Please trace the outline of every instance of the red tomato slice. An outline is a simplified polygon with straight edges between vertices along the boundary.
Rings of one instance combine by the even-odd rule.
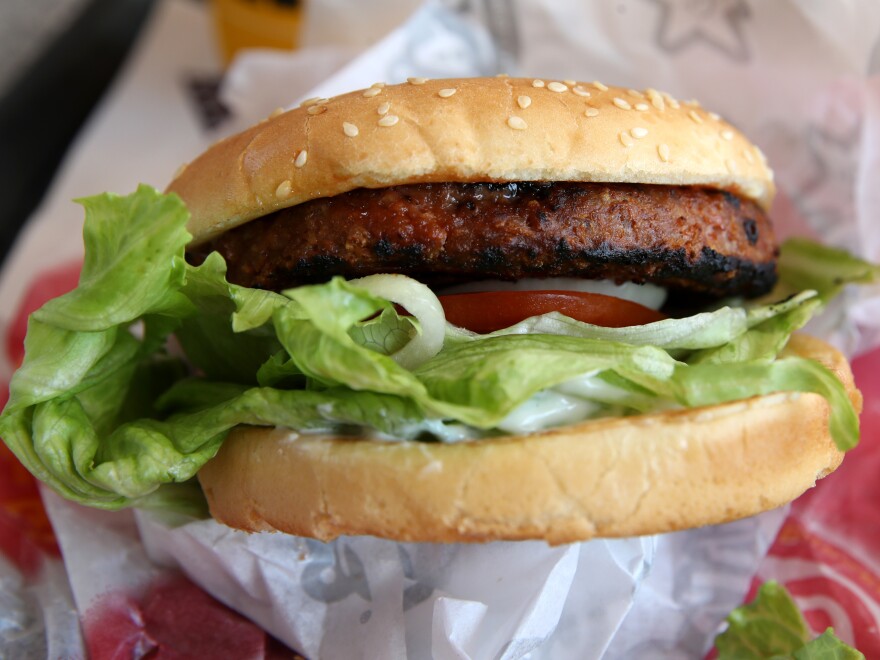
[[[508,327],[530,317],[556,311],[580,321],[606,327],[622,327],[640,325],[664,319],[666,315],[634,302],[601,294],[564,291],[497,291],[446,295],[438,296],[448,321],[453,324],[482,334]]]

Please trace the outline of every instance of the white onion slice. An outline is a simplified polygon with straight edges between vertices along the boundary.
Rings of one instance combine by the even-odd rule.
[[[632,282],[616,283],[610,280],[590,280],[575,278],[528,278],[515,281],[488,280],[471,282],[446,288],[438,293],[445,294],[496,291],[515,291],[556,290],[603,294],[631,301],[656,310],[660,308],[665,301],[667,293],[664,288],[651,284],[637,284]]]
[[[425,285],[407,276],[398,274],[377,274],[349,281],[349,283],[401,306],[417,319],[421,328],[404,347],[390,356],[399,364],[408,369],[414,369],[436,355],[441,350],[444,341],[446,324],[444,311],[436,295]]]

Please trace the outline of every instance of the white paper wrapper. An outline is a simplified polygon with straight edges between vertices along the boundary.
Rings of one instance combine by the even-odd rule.
[[[141,512],[108,513],[86,509],[46,492],[43,496],[60,540],[78,608],[85,615],[113,595],[138,596],[177,567],[219,600],[247,616],[276,637],[312,658],[524,658],[636,658],[653,649],[684,658],[703,654],[721,619],[740,601],[757,564],[773,540],[784,513],[780,511],[719,527],[636,539],[604,540],[551,548],[540,542],[463,545],[401,544],[368,537],[343,538],[329,544],[280,534],[245,534],[208,520],[192,521]]]
[[[179,568],[221,601],[252,618],[272,634],[312,658],[522,658],[619,658],[638,657],[653,648],[690,658],[704,652],[721,619],[740,603],[757,564],[773,540],[784,513],[778,511],[751,519],[704,530],[631,539],[601,540],[552,548],[541,542],[515,542],[468,545],[403,544],[367,537],[347,537],[328,544],[281,534],[245,534],[211,521],[197,521],[178,526],[160,516],[141,512],[137,520],[148,553],[158,563]]]
[[[273,534],[245,535],[209,521],[176,521],[154,515],[87,511],[50,495],[45,499],[62,546],[77,606],[82,614],[114,591],[136,596],[176,566],[212,594],[311,658],[563,658],[696,657],[706,651],[723,617],[739,603],[785,515],[781,510],[729,525],[647,538],[592,542],[556,548],[539,543],[499,543],[466,546],[394,543],[371,538],[345,538],[329,544]],[[695,96],[757,138],[777,172],[781,193],[772,213],[781,234],[812,233],[874,259],[880,258],[880,191],[880,5],[868,1],[827,4],[782,0],[772,3],[743,0],[592,3],[525,0],[512,4],[487,0],[458,12],[439,4],[427,4],[379,43],[360,54],[363,44],[318,44],[289,55],[258,53],[241,56],[227,78],[223,96],[235,113],[220,131],[242,127],[306,96],[328,96],[383,80],[394,83],[410,76],[438,77],[508,73],[558,79],[603,80],[627,86],[663,88],[682,98]],[[29,277],[55,260],[77,255],[68,218],[78,215],[66,200],[110,187],[125,193],[143,178],[161,187],[170,172],[217,136],[215,131],[198,131],[179,94],[168,93],[162,106],[144,101],[185,69],[170,60],[168,45],[188,35],[188,68],[211,68],[202,51],[207,21],[194,6],[169,0],[163,4],[141,53],[75,150],[68,166],[5,269],[0,289],[0,310],[6,323]],[[876,346],[880,337],[880,300],[876,291],[861,290],[837,306],[819,329],[850,351]],[[315,4],[316,25],[332,25],[333,11],[347,11],[347,25],[356,24],[367,3]],[[154,110],[170,124],[148,132],[170,136],[160,148],[124,132],[139,122],[158,121]],[[147,165],[118,158],[121,135],[125,149],[147,154]],[[46,256],[44,240],[60,237],[59,252]]]
[[[3,657],[9,660],[23,660],[42,657],[85,658],[85,653],[76,611],[71,601],[65,570],[59,561],[46,561],[38,576],[27,579],[19,569],[0,554],[0,648],[3,652]]]

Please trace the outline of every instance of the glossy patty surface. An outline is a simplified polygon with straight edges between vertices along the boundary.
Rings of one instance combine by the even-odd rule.
[[[320,282],[339,274],[351,278],[377,273],[405,273],[434,286],[484,279],[514,280],[529,277],[579,277],[655,283],[676,290],[693,291],[714,296],[740,295],[757,296],[769,291],[775,281],[777,245],[769,219],[757,204],[722,191],[693,187],[573,182],[523,183],[451,183],[404,185],[381,189],[361,189],[288,208],[247,223],[195,249],[191,257],[196,262],[215,249],[227,259],[229,281],[246,286],[277,290],[301,284]]]

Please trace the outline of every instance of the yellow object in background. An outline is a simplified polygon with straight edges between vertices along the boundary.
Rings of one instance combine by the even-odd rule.
[[[212,9],[223,56],[226,63],[230,62],[238,50],[248,48],[273,48],[289,50],[297,48],[303,9],[303,0],[212,0]]]

